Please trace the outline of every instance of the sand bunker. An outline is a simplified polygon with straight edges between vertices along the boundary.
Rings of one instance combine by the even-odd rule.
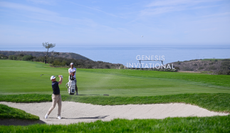
[[[0,102],[0,104],[4,104],[12,107],[20,109],[32,114],[39,116],[40,120],[48,124],[68,124],[82,122],[92,122],[97,120],[108,121],[116,118],[129,119],[163,119],[169,117],[187,117],[191,116],[204,117],[213,116],[220,115],[218,116],[228,115],[228,113],[224,113],[214,112],[208,110],[200,107],[188,104],[180,103],[158,104],[133,105],[116,105],[112,106],[108,105],[105,106],[88,104],[83,103],[69,102],[64,101],[62,104],[62,119],[60,120],[57,119],[57,105],[50,115],[48,119],[44,119],[44,117],[51,105],[51,102],[37,103],[18,103],[4,102]]]

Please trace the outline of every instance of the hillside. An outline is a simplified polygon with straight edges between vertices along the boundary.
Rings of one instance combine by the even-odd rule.
[[[181,62],[182,61],[174,62],[172,63],[177,70],[180,71],[185,71],[202,72],[206,72],[210,74],[225,74],[230,75],[230,59],[198,59],[196,60],[185,61]]]
[[[49,56],[56,57],[66,58],[69,59],[77,59],[86,60],[90,60],[90,59],[81,55],[75,53],[61,52],[49,52]],[[0,51],[0,54],[2,54],[6,56],[13,55],[31,55],[35,57],[39,57],[47,55],[46,54],[46,52],[42,52],[28,51]]]
[[[23,51],[0,51],[0,59],[19,60],[29,61],[44,62],[51,64],[51,66],[58,67],[69,67],[69,65],[72,61],[75,65],[75,67],[80,68],[104,68],[108,69],[112,68],[115,69],[119,69],[124,65],[120,64],[114,64],[106,62],[100,61],[94,61],[81,55],[74,53],[53,52],[49,53],[49,57],[45,58],[46,52],[41,52]]]

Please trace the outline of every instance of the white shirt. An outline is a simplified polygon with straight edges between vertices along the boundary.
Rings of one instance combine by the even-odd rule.
[[[71,73],[75,71],[74,78],[76,78],[76,68],[74,66],[73,69],[71,68],[68,69],[68,72]]]

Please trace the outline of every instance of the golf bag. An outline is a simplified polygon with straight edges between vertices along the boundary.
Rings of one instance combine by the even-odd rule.
[[[74,77],[71,75],[70,74],[69,80],[66,84],[67,92],[68,90],[69,95],[74,95],[75,91],[75,84]]]

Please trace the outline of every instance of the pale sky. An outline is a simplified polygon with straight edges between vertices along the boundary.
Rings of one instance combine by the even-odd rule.
[[[0,0],[0,45],[40,45],[44,42],[54,43],[58,45],[153,45],[168,44],[172,45],[177,44],[189,45],[194,44],[230,44],[230,0],[97,0]]]

